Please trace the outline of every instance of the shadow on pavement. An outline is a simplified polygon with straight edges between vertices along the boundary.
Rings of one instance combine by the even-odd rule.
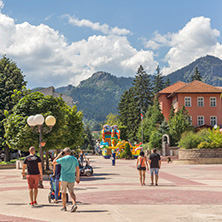
[[[77,210],[76,213],[101,213],[110,212],[108,210]]]
[[[115,175],[119,175],[121,174],[111,173],[94,173],[93,176],[104,176]]]
[[[110,178],[102,177],[96,177],[92,176],[94,177],[81,177],[81,179],[79,180],[84,181],[89,181],[102,180],[106,180]]]

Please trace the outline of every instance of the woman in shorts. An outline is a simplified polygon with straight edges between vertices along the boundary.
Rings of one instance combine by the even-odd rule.
[[[146,169],[149,170],[149,169],[146,157],[144,156],[144,152],[142,151],[141,150],[140,155],[137,159],[137,168],[139,172],[140,181],[140,185],[142,186],[145,185],[145,177]]]

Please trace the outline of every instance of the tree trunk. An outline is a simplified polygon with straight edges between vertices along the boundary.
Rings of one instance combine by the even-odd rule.
[[[49,153],[50,152],[46,151],[46,170],[49,170]]]
[[[10,161],[10,153],[8,145],[5,145],[4,150],[5,155],[4,158],[5,163],[6,162]]]

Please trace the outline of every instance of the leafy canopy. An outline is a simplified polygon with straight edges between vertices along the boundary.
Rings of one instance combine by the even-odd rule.
[[[42,114],[45,118],[49,115],[53,115],[56,119],[56,123],[53,127],[51,132],[48,134],[43,131],[43,139],[46,143],[44,150],[55,149],[60,149],[65,147],[63,146],[69,146],[70,148],[74,148],[82,143],[82,137],[83,127],[82,118],[83,114],[81,112],[77,112],[76,106],[70,107],[60,98],[55,98],[52,96],[45,96],[41,93],[37,92],[34,92],[22,98],[18,103],[12,110],[12,114],[8,115],[7,119],[5,123],[5,136],[6,142],[10,149],[19,149],[25,151],[27,151],[30,146],[35,146],[38,150],[38,143],[39,133],[33,133],[31,127],[28,126],[27,122],[27,118],[31,115]]]

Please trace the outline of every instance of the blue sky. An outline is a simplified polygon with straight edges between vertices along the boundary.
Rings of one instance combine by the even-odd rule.
[[[193,1],[159,0],[114,0],[110,1],[98,0],[62,0],[40,0],[36,1],[24,0],[0,0],[0,53],[6,55],[17,63],[25,75],[30,88],[41,86],[47,87],[52,85],[56,87],[70,84],[77,85],[80,81],[90,77],[95,71],[106,71],[117,76],[134,76],[139,65],[142,64],[148,73],[153,74],[158,63],[164,75],[183,67],[198,58],[208,54],[216,56],[222,59],[222,40],[221,36],[222,22],[222,1],[216,0],[197,0]]]

